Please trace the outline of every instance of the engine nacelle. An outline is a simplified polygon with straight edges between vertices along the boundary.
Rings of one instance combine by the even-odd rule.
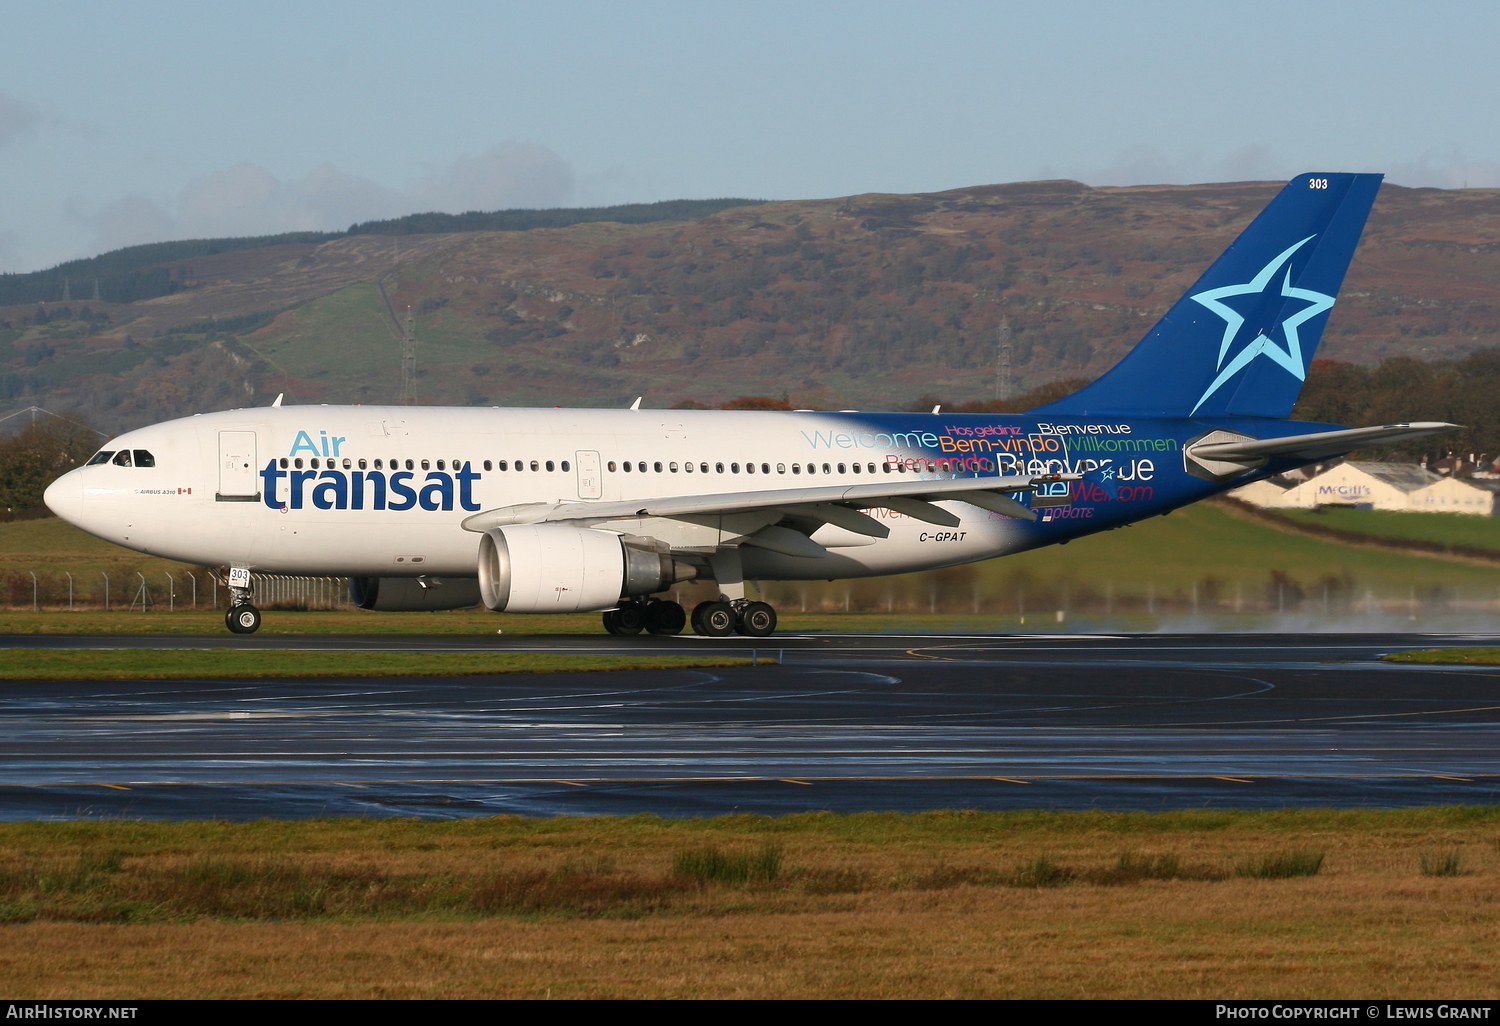
[[[350,577],[349,581],[350,599],[358,608],[381,611],[437,611],[472,607],[480,602],[479,582],[473,578],[370,578]]]
[[[612,608],[623,597],[650,594],[697,575],[695,567],[673,560],[670,555],[628,542],[612,533],[563,525],[540,524],[507,526],[489,530],[480,538],[478,576],[481,599],[490,610],[533,613],[586,611]]]

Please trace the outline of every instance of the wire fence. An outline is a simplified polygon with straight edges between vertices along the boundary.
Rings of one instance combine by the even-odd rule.
[[[228,609],[231,594],[209,571],[106,571],[49,569],[0,575],[0,605],[11,611],[85,611],[167,612]],[[265,610],[353,610],[346,578],[252,574],[254,603]]]
[[[1430,583],[1402,586],[1363,584],[1349,577],[1328,577],[1305,582],[1278,570],[1257,581],[1226,581],[1209,576],[1190,583],[1062,579],[1016,574],[1003,577],[961,567],[910,575],[827,582],[762,582],[759,595],[783,612],[941,613],[1066,619],[1073,616],[1166,616],[1237,614],[1342,617],[1363,614],[1424,615],[1462,613],[1500,615],[1500,588],[1462,587]],[[48,569],[0,574],[0,608],[12,611],[100,611],[163,612],[227,609],[230,595],[208,570],[154,571]],[[353,610],[346,578],[254,574],[254,604],[265,610]],[[718,594],[712,581],[685,583],[665,594],[688,607]]]

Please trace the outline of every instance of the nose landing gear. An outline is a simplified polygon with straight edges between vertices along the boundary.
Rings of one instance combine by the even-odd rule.
[[[226,626],[231,632],[239,634],[251,634],[258,630],[261,623],[261,612],[251,604],[253,585],[249,569],[241,567],[228,568],[227,574],[220,573],[220,578],[225,584],[230,593],[231,603],[225,617]]]
[[[225,622],[227,627],[231,632],[239,634],[250,634],[258,630],[261,623],[261,612],[255,607],[247,603],[233,605],[226,613]]]

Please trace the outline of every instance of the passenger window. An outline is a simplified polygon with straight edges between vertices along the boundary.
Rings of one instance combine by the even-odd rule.
[[[138,467],[154,467],[155,463],[153,454],[145,450],[134,450],[135,465]]]
[[[442,471],[446,469],[444,460],[440,459],[436,461],[436,470]],[[424,462],[424,469],[426,469],[426,465]],[[455,468],[456,470],[456,463]]]
[[[563,472],[570,472],[570,465],[569,461],[561,461],[560,467]]]
[[[532,460],[534,461],[530,461],[530,468],[532,472],[538,472],[540,468],[538,461]]]
[[[645,462],[638,462],[637,465],[638,472],[643,473],[647,472],[647,466]]]
[[[770,465],[763,463],[761,466],[761,473],[770,474]],[[778,472],[784,473],[785,471],[784,465],[778,464]]]
[[[888,474],[892,472],[892,467],[890,463],[884,463],[883,468],[884,472]]]
[[[707,463],[701,463],[700,468],[701,472],[705,474],[709,473],[709,467]],[[722,463],[719,466],[719,472],[722,472]]]
[[[423,459],[420,465],[422,470],[426,471],[430,469],[430,463],[427,459]]]
[[[857,464],[853,464],[852,467],[853,473],[857,474],[861,473],[861,465]],[[841,466],[841,472],[842,470],[842,464]]]
[[[632,465],[629,461],[623,462],[623,471],[627,473],[632,472]]]
[[[693,464],[690,462],[686,462],[683,466],[684,471],[688,473],[693,473],[695,469]]]
[[[610,472],[616,472],[617,467],[615,461],[609,461],[607,464],[607,470]]]
[[[716,473],[722,474],[724,472],[725,468],[723,463],[716,463],[715,466]],[[737,467],[736,470],[737,473]]]
[[[496,466],[499,471],[506,471],[509,469],[508,462],[503,460],[497,462]]]
[[[555,468],[554,461],[546,461],[545,466],[547,472],[554,472]]]
[[[89,460],[87,465],[94,465],[106,463],[114,455],[114,451],[100,451]],[[285,460],[283,460],[283,467],[285,464]]]
[[[779,462],[776,466],[777,474],[786,474],[786,465]]]
[[[484,471],[492,471],[492,463],[489,459],[482,462]]]
[[[413,460],[407,459],[405,462],[405,469],[409,471],[414,469],[414,465]],[[424,463],[424,469],[425,467],[425,461]]]
[[[794,475],[801,475],[801,469],[800,464],[796,464],[794,463],[791,468]],[[784,466],[778,463],[778,472],[784,473]],[[811,472],[811,464],[808,471]]]
[[[677,462],[670,462],[669,465],[669,471],[672,473],[677,473],[679,469]]]
[[[876,472],[876,468],[874,463],[867,463],[867,471],[872,474]]]
[[[830,473],[830,464],[822,464],[822,473],[826,475]],[[842,465],[840,468],[840,472],[842,472]]]
[[[731,463],[730,467],[732,473],[737,474],[740,472],[740,465],[737,463]]]
[[[128,467],[132,466],[131,454],[129,450],[122,450],[117,453],[112,462],[117,466]]]
[[[362,458],[358,460],[358,466],[360,470],[365,470],[367,467],[367,460]]]
[[[745,465],[747,474],[754,474],[756,471],[755,465],[752,463],[748,463]]]
[[[661,462],[658,461],[653,464],[654,471],[657,473],[661,473],[663,469],[663,466]]]
[[[350,458],[344,458],[342,461],[342,465],[343,469],[350,469],[352,465]]]
[[[310,467],[315,470],[319,468],[319,458],[311,458],[309,462]]]

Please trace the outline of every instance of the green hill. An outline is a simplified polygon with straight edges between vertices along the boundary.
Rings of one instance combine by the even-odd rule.
[[[756,203],[719,200],[597,210],[418,216],[329,234],[158,244],[0,281],[27,303],[0,308],[0,414],[35,403],[62,412],[81,409],[112,431],[168,417],[261,402],[285,391],[288,403],[396,400],[401,323],[410,309],[417,336],[418,402],[430,404],[609,406],[644,395],[652,407],[763,394],[811,408],[893,409],[929,392],[950,405],[993,399],[1000,337],[1009,338],[1012,394],[1055,380],[1094,376],[1118,359],[1276,191],[1273,183],[1093,189],[1071,181],[962,188],[935,194]],[[1383,188],[1320,353],[1364,366],[1394,356],[1448,361],[1482,349],[1500,334],[1500,216],[1498,190],[1418,190]],[[1471,369],[1427,374],[1423,402],[1451,395],[1455,421],[1474,425],[1488,390],[1457,388]],[[1401,364],[1377,380],[1353,382],[1367,398],[1354,413],[1383,414],[1422,366]],[[114,295],[102,283],[114,271],[161,278],[145,292]],[[370,297],[382,284],[391,303],[383,320],[370,312]],[[61,303],[63,277],[71,283],[71,302]],[[89,300],[97,276],[104,302]]]

